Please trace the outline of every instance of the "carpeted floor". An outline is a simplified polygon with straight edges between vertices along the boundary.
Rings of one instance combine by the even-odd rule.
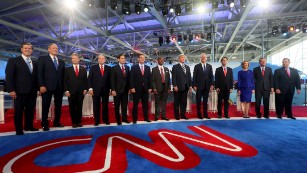
[[[306,173],[307,165],[307,121],[303,119],[299,120],[279,119],[262,120],[254,119],[247,120],[234,118],[229,120],[184,120],[167,122],[163,121],[152,123],[133,124],[120,126],[100,126],[95,128],[91,125],[76,129],[61,129],[43,132],[28,133],[22,136],[9,135],[0,137],[0,172],[7,172],[12,168],[13,172],[80,172],[97,170],[95,172],[125,172],[130,173],[143,172],[166,173],[178,172],[239,173],[287,173],[291,172],[298,173]]]
[[[14,115],[13,109],[11,110],[7,110],[5,116],[5,124],[0,124],[0,133],[3,132],[10,132],[15,131],[13,119]],[[71,120],[70,118],[68,106],[63,106],[62,108],[62,112],[61,123],[66,126],[71,126]],[[299,117],[307,117],[307,107],[303,106],[293,106],[293,112],[294,116]],[[230,117],[242,117],[242,113],[237,111],[236,109],[236,105],[231,105],[229,109],[229,113]],[[115,123],[114,108],[112,103],[110,103],[109,106],[109,118],[111,123]],[[167,106],[167,112],[168,118],[173,119],[174,119],[173,106],[170,102]],[[82,123],[85,125],[93,125],[94,121],[93,117],[83,117]],[[196,106],[194,103],[191,110],[193,111],[191,113],[187,113],[187,117],[192,118],[197,118],[196,111]],[[143,117],[141,109],[141,105],[139,102],[139,110],[138,112],[139,116],[139,120],[142,121]],[[41,128],[40,121],[41,120],[38,120],[34,122],[34,126],[37,128]],[[132,103],[130,103],[129,106],[130,113],[129,120],[132,121],[131,110],[132,112]],[[251,108],[250,115],[251,117],[255,117],[254,109],[253,105]],[[208,115],[213,118],[217,118],[217,114],[216,112],[212,112]],[[272,117],[276,117],[275,112],[271,112],[270,115]],[[149,119],[153,120],[155,116],[151,115],[150,115]],[[52,122],[50,122],[51,127],[52,126]]]

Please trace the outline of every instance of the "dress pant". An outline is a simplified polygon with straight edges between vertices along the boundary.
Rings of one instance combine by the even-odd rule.
[[[186,88],[186,89],[182,91],[179,91],[175,92],[174,90],[174,114],[176,119],[181,118],[179,117],[184,118],[187,116],[185,116],[187,104],[187,98],[188,88]],[[180,110],[180,115],[179,112],[179,108]]]
[[[255,95],[255,103],[256,101],[255,111],[257,116],[261,116],[261,112],[260,110],[261,104],[261,100],[263,97],[264,113],[264,117],[268,117],[269,115],[269,103],[270,95],[270,91],[258,90],[256,90]]]
[[[37,93],[35,92],[27,94],[18,94],[17,92],[17,96],[15,100],[14,98],[14,121],[15,129],[17,133],[22,133],[23,131],[23,113],[25,116],[25,129],[32,129],[33,127],[33,122],[35,110]]]
[[[202,90],[198,89],[197,88],[196,94],[197,110],[197,114],[199,118],[202,117],[201,108],[201,100],[203,97],[203,113],[204,117],[208,117],[207,105],[209,94],[209,90],[203,89]]]
[[[145,121],[149,120],[148,119],[148,102],[149,96],[148,91],[145,91],[143,87],[143,89],[142,92],[136,92],[132,94],[133,96],[133,109],[132,111],[133,121],[137,121],[138,119],[138,104],[140,99],[141,99],[143,112],[143,116]]]
[[[162,89],[161,92],[157,92],[159,93],[154,95],[155,97],[155,118],[159,118],[160,114],[162,114],[162,118],[166,118],[166,106],[168,95],[167,91],[165,91],[165,87],[163,83],[162,85]]]
[[[115,111],[115,115],[116,119],[118,125],[119,124],[121,123],[120,112],[119,110],[121,106],[121,110],[122,120],[123,122],[127,121],[127,112],[128,96],[128,91],[127,91],[123,93],[117,93],[116,97],[115,95],[114,98]]]
[[[69,105],[70,115],[72,122],[72,124],[81,124],[82,116],[82,111],[83,101],[84,97],[82,93],[78,94],[71,95],[68,99]]]
[[[100,118],[101,102],[102,104],[102,119],[104,123],[109,123],[109,111],[108,107],[109,99],[109,93],[107,92],[99,95],[95,95],[91,98],[93,98],[93,104],[94,114],[95,124],[99,124],[100,122]]]
[[[224,116],[227,117],[228,117],[229,104],[228,99],[229,101],[230,91],[228,90],[220,90],[220,92],[218,94],[218,116],[220,116],[221,118],[222,114],[222,103],[223,103],[222,101],[224,100]]]
[[[46,91],[46,92],[42,94],[42,124],[40,124],[44,127],[49,127],[48,116],[50,106],[52,98],[53,95],[54,97],[54,102],[55,110],[54,125],[60,125],[61,111],[63,96],[64,92],[59,90],[55,90],[53,91]]]
[[[293,116],[292,111],[292,104],[294,93],[294,91],[290,91],[290,89],[284,93],[278,94],[275,95],[276,114],[279,116],[283,114],[283,110],[285,109],[285,114],[289,117]]]

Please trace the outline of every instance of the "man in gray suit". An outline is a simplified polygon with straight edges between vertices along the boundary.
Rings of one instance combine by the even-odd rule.
[[[169,120],[166,116],[166,106],[168,95],[168,94],[170,91],[170,75],[169,70],[167,67],[163,67],[164,62],[164,58],[161,56],[162,57],[158,57],[157,62],[158,60],[158,65],[152,69],[152,87],[155,97],[155,119],[153,120],[157,121],[161,113],[162,113],[162,119],[167,121]]]

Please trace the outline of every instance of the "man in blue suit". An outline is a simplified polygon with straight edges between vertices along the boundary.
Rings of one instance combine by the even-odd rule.
[[[98,57],[98,64],[91,66],[88,79],[89,89],[89,94],[92,95],[93,101],[94,116],[95,120],[94,126],[98,126],[100,123],[100,115],[101,101],[102,103],[102,117],[103,121],[106,125],[110,125],[109,118],[109,113],[108,108],[110,89],[110,85],[111,67],[107,66],[105,63],[106,59],[104,55],[100,54]]]
[[[139,63],[132,66],[130,73],[130,78],[129,76],[130,81],[129,85],[133,96],[133,109],[132,113],[133,119],[133,123],[136,124],[138,119],[138,104],[140,99],[141,99],[143,112],[144,121],[149,122],[151,122],[148,117],[148,104],[149,94],[151,91],[151,83],[150,85],[151,79],[151,74],[150,67],[144,64],[145,60],[145,56],[141,53],[138,58]]]
[[[290,63],[290,61],[288,58],[284,58],[282,62],[283,67],[280,68],[275,70],[274,75],[274,85],[276,96],[275,100],[276,104],[276,110],[277,118],[281,119],[282,117],[283,111],[285,108],[285,113],[287,116],[287,118],[293,119],[297,119],[293,116],[292,111],[292,103],[294,94],[296,89],[297,94],[300,94],[301,90],[300,77],[297,70],[294,68],[289,67]]]
[[[38,88],[37,85],[37,63],[31,59],[31,57],[33,50],[33,46],[29,43],[22,43],[21,48],[22,55],[15,58],[10,58],[7,64],[5,72],[6,72],[6,84],[7,90],[12,98],[14,99],[14,122],[16,133],[16,135],[24,135],[23,128],[23,112],[25,116],[25,131],[37,131],[39,130],[33,127],[33,122],[35,110],[36,100]]]
[[[199,119],[203,119],[204,116],[207,119],[212,119],[208,116],[207,105],[207,104],[209,93],[213,88],[213,72],[212,67],[210,64],[206,63],[207,59],[206,53],[202,53],[201,56],[201,61],[199,64],[195,65],[193,75],[193,88],[196,93],[197,111],[197,115]],[[201,109],[201,98],[203,98],[203,114],[202,116]]]
[[[50,104],[51,104],[52,96],[54,97],[55,111],[55,115],[53,123],[54,127],[65,127],[60,123],[61,113],[62,102],[64,91],[64,80],[65,66],[65,62],[57,57],[58,53],[58,47],[55,43],[51,43],[48,48],[49,55],[40,57],[38,61],[38,82],[39,88],[42,98],[42,121],[41,125],[42,125],[44,131],[49,131],[49,127],[48,116]]]
[[[186,113],[187,101],[187,93],[192,91],[192,83],[191,76],[190,67],[184,64],[185,60],[185,55],[182,54],[178,56],[179,63],[173,66],[172,71],[172,81],[174,93],[174,111],[175,119],[178,120],[181,118],[186,119],[188,119],[185,114]],[[179,112],[179,107],[180,109],[180,115]]]

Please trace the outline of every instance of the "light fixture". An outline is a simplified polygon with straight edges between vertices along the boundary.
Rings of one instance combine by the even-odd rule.
[[[233,6],[234,8],[235,3],[234,5],[234,0],[227,0],[227,5],[232,8]]]
[[[191,33],[189,36],[189,41],[192,42],[193,42],[193,35]]]
[[[281,28],[281,33],[284,35],[282,36],[286,36],[288,32],[288,26],[287,25],[283,25]]]
[[[262,7],[263,8],[268,8],[268,7],[270,3],[268,0],[258,0],[258,6]]]
[[[178,35],[177,38],[178,36],[178,43],[180,44],[183,40],[182,35]]]
[[[272,29],[272,33],[270,33],[274,36],[277,36],[279,32],[278,30],[278,26],[273,26]]]
[[[141,14],[141,4],[140,3],[136,3],[135,6],[135,13],[139,15]]]
[[[290,25],[288,29],[289,31],[290,32],[294,32],[295,30],[295,28],[292,24],[291,27]]]
[[[305,25],[302,25],[302,31],[303,33],[307,33],[307,24],[303,24]]]
[[[165,41],[168,45],[170,42],[170,36],[166,36],[166,41]]]
[[[130,10],[130,2],[128,1],[124,1],[122,5],[122,14],[125,14],[130,15],[131,11]]]
[[[298,32],[299,32],[301,27],[299,24],[297,26],[296,24],[295,31]]]
[[[117,5],[117,0],[111,0],[110,3],[111,9],[113,10],[117,10],[118,6]]]
[[[174,12],[174,8],[171,6],[169,10],[169,12],[173,13]]]
[[[176,40],[176,36],[172,36],[172,42],[175,42]]]
[[[162,46],[163,44],[163,37],[159,37],[159,45]]]
[[[144,12],[148,12],[149,10],[149,8],[146,4],[144,7]]]
[[[177,4],[175,7],[175,14],[178,16],[182,15],[181,14],[181,8],[180,4]]]
[[[169,11],[168,12],[168,7],[166,6],[165,5],[162,9],[162,14],[163,16],[167,15]]]
[[[207,33],[207,40],[211,40],[212,36],[212,34],[211,33]]]
[[[211,0],[212,2],[212,8],[214,9],[218,8],[219,3],[218,0]]]
[[[240,3],[241,7],[245,8],[247,3],[247,0],[240,0]]]
[[[186,41],[188,38],[187,34],[186,36],[185,34],[183,37],[183,41],[184,39]]]
[[[192,11],[192,3],[189,3],[185,4],[185,12],[188,13]]]

